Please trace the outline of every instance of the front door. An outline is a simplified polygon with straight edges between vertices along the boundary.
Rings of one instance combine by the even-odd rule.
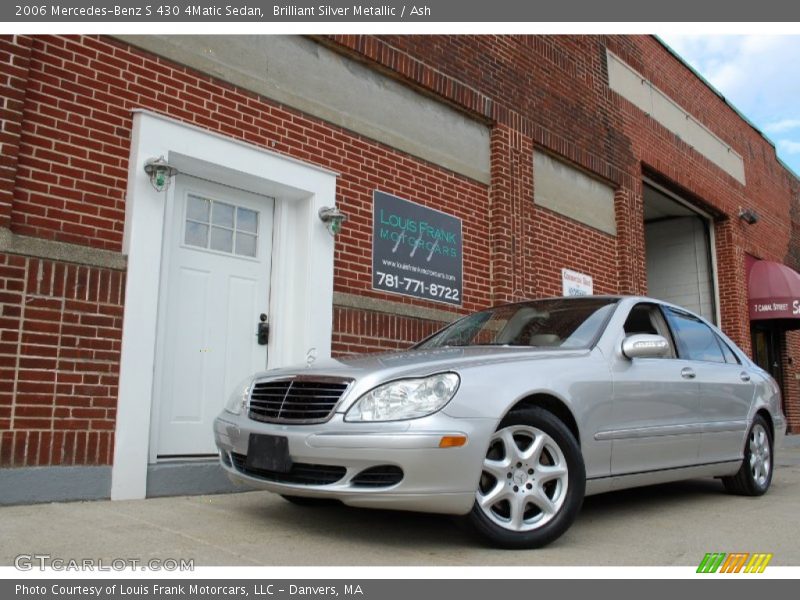
[[[614,373],[614,385],[613,430],[601,432],[595,437],[612,440],[612,475],[623,475],[652,470],[675,468],[695,464],[700,442],[700,429],[695,425],[698,406],[698,386],[693,374],[692,363],[679,356],[663,314],[656,304],[640,303],[633,308],[624,325],[625,335],[644,334],[662,335],[670,344],[669,354],[661,358],[648,358],[620,359]]]
[[[156,450],[159,457],[190,456],[215,454],[211,424],[236,384],[251,373],[267,367],[267,346],[258,344],[257,330],[259,321],[268,309],[274,199],[186,176],[178,176],[175,182],[174,204],[168,217],[159,311],[159,343],[156,371]]]

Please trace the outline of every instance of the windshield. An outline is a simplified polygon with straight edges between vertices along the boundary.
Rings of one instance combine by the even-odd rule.
[[[542,300],[502,306],[473,314],[457,321],[416,346],[420,349],[427,349],[458,346],[494,345],[562,348],[589,348],[600,334],[617,301],[612,298],[584,297]]]

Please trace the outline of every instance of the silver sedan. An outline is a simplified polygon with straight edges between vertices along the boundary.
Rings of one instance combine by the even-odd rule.
[[[307,505],[333,498],[351,506],[398,509],[463,515],[478,533],[495,545],[512,548],[540,547],[559,537],[574,521],[585,495],[694,477],[718,477],[728,492],[758,497],[769,489],[774,467],[774,452],[786,428],[778,384],[717,328],[682,308],[645,297],[592,297],[539,300],[501,306],[462,318],[405,352],[324,361],[308,366],[261,372],[246,380],[237,389],[213,425],[222,465],[233,480],[282,494],[289,501]]]

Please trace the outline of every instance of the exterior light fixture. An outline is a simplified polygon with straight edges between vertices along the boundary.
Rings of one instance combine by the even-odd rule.
[[[325,225],[331,235],[336,235],[341,231],[342,225],[346,219],[348,217],[336,207],[324,207],[319,210],[318,214],[320,219]]]
[[[159,192],[163,191],[168,188],[172,178],[178,173],[178,169],[167,163],[163,155],[161,157],[148,159],[145,163],[144,168],[145,173],[147,174],[154,189]]]
[[[750,226],[758,222],[759,216],[754,210],[750,209],[740,209],[738,217]]]

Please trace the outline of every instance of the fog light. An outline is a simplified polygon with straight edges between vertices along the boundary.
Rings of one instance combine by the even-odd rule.
[[[464,435],[451,435],[447,436],[443,436],[440,441],[439,446],[441,448],[460,447],[465,445],[467,441],[467,437]]]

